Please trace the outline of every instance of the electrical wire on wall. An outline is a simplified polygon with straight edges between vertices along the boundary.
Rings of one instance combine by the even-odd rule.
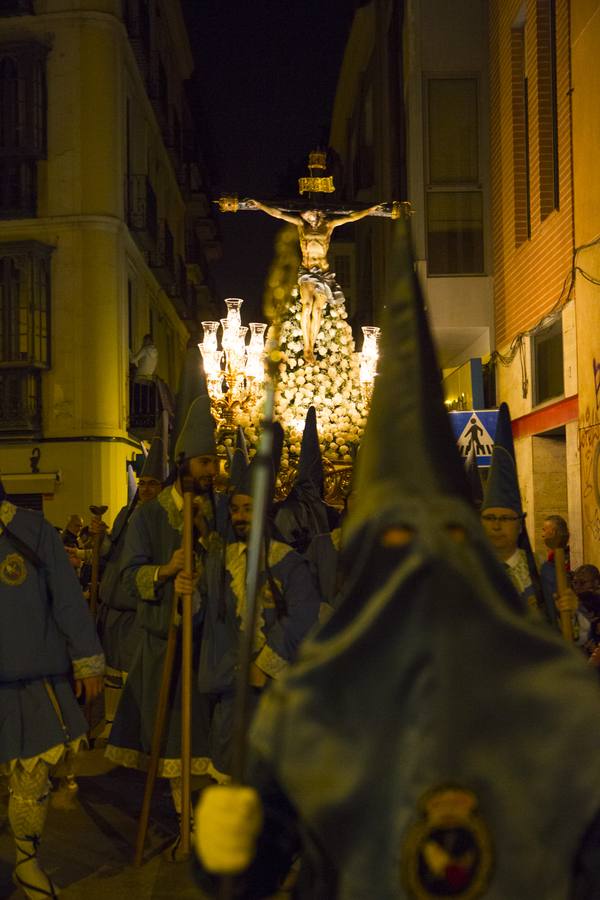
[[[531,328],[518,333],[513,339],[506,354],[502,354],[498,350],[494,350],[490,357],[490,363],[498,363],[505,367],[510,367],[518,353],[520,358],[523,398],[527,398],[529,386],[527,374],[525,347],[525,340],[545,331],[561,316],[563,309],[572,298],[577,274],[579,274],[592,284],[600,286],[600,280],[583,269],[577,262],[580,253],[595,246],[600,246],[600,236],[594,240],[575,249],[572,266],[565,278],[559,297],[551,309]]]

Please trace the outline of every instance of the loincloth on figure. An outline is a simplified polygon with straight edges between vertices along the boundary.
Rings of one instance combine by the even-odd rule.
[[[310,283],[325,296],[328,303],[333,307],[338,307],[344,305],[344,294],[336,280],[335,276],[335,272],[326,271],[317,266],[309,268],[300,265],[298,272],[298,284]]]

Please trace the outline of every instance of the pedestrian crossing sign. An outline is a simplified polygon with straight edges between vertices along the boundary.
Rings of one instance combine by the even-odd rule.
[[[461,458],[465,461],[474,446],[478,466],[490,466],[492,450],[496,429],[498,410],[473,410],[471,411],[453,411],[449,413],[453,430]]]

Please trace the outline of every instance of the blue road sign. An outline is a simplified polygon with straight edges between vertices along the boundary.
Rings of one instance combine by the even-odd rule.
[[[471,411],[453,411],[449,413],[452,427],[462,460],[466,460],[473,445],[475,448],[478,466],[490,466],[491,460],[492,448],[497,424],[498,410],[473,410]]]

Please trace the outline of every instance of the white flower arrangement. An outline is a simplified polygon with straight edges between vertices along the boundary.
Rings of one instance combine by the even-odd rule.
[[[302,306],[298,291],[294,288],[282,327],[280,340],[282,359],[276,402],[275,416],[284,427],[284,446],[282,452],[282,467],[295,464],[300,449],[301,432],[298,427],[305,417],[310,404],[316,407],[319,432],[323,457],[333,462],[352,463],[361,438],[368,409],[363,397],[359,377],[359,358],[356,352],[345,306],[325,306],[320,331],[314,346],[315,362],[306,362],[301,328]],[[258,403],[245,430],[249,443],[256,445],[262,406]]]

